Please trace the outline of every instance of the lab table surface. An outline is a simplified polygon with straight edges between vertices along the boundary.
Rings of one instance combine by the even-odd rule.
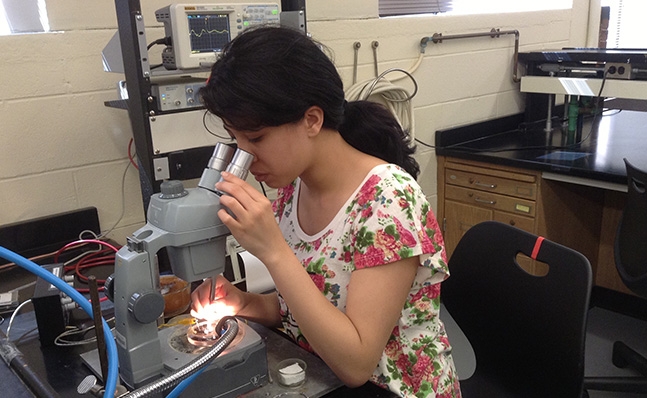
[[[349,397],[391,398],[395,395],[370,383],[355,389],[347,389],[321,359],[298,346],[283,333],[249,322],[266,343],[269,375],[272,381],[264,386],[244,394],[243,398],[271,398],[286,393],[303,393],[308,397],[342,398]],[[51,346],[45,347],[41,346],[36,325],[36,319],[31,305],[22,308],[15,317],[10,334],[11,341],[23,357],[25,363],[42,384],[48,384],[61,398],[86,397],[91,395],[80,395],[77,391],[77,386],[92,372],[81,358],[81,354],[94,349],[96,345],[72,346],[65,347]],[[23,302],[33,296],[36,277],[22,267],[0,267],[0,292],[7,292],[15,289],[19,291],[18,302]],[[306,382],[299,387],[287,388],[279,385],[276,373],[278,363],[283,359],[294,357],[303,359],[307,362]],[[25,398],[33,398],[34,394],[22,381],[20,377],[2,360],[0,360],[0,397]],[[13,309],[0,311],[0,331],[6,333]],[[98,279],[103,279],[112,273],[112,265],[95,268],[95,273]],[[112,308],[112,303],[107,301],[101,304],[104,317],[109,318]],[[0,333],[0,340],[5,336]]]
[[[270,382],[264,386],[243,395],[244,398],[258,398],[287,397],[286,393],[301,393],[305,395],[289,395],[293,396],[305,396],[310,398],[323,397],[329,398],[356,397],[388,398],[395,395],[369,384],[354,390],[347,389],[321,359],[299,347],[279,331],[269,329],[257,324],[249,323],[266,343]],[[22,311],[16,317],[11,330],[11,340],[24,357],[27,364],[40,380],[46,381],[61,398],[82,397],[76,390],[81,381],[93,372],[82,362],[80,355],[85,352],[94,348],[94,345],[84,346],[60,347],[56,346],[42,347],[35,330],[36,322],[33,311]],[[307,364],[306,382],[297,387],[283,387],[277,381],[277,364],[283,359],[295,357],[305,360]],[[15,398],[33,398],[34,394],[4,362],[0,360],[0,395]],[[1,330],[6,333],[8,319],[0,325]]]
[[[627,158],[635,167],[647,169],[647,112],[623,110],[607,110],[601,114],[584,119],[581,131],[581,136],[569,142],[567,129],[557,119],[553,119],[551,132],[546,132],[546,121],[525,123],[523,114],[506,117],[455,128],[437,131],[435,141],[436,153],[443,156],[475,160],[573,177],[626,185],[626,173],[623,158]]]

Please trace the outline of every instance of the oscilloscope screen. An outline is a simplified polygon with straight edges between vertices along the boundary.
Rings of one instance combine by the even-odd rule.
[[[187,17],[189,28],[190,44],[192,53],[216,52],[220,52],[223,48],[231,39],[229,24],[229,14],[188,14]]]

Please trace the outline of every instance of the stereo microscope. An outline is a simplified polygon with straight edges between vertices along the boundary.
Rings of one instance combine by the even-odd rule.
[[[244,179],[254,157],[247,152],[219,143],[203,173],[197,188],[185,188],[180,181],[167,181],[161,184],[161,193],[152,195],[147,212],[147,224],[127,238],[127,244],[120,249],[116,256],[114,273],[106,282],[106,292],[115,305],[116,337],[121,381],[130,389],[138,388],[178,369],[195,359],[205,348],[203,344],[210,336],[199,336],[204,330],[194,326],[180,325],[158,330],[158,321],[164,312],[164,300],[159,288],[159,272],[155,257],[160,249],[166,248],[174,275],[188,282],[199,281],[209,277],[213,278],[224,271],[226,254],[226,239],[230,232],[217,216],[222,193],[214,189],[223,169]],[[184,391],[181,396],[192,397],[225,397],[236,396],[267,383],[267,360],[265,344],[257,333],[245,323],[240,322],[238,335],[229,347],[209,365]]]

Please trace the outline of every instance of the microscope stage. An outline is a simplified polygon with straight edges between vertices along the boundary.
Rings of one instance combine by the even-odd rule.
[[[265,343],[255,330],[250,327],[240,319],[238,334],[234,340],[184,391],[179,397],[229,398],[237,396],[266,384],[268,380],[268,370],[266,348]],[[162,347],[162,359],[166,370],[169,374],[184,366],[196,358],[207,348],[195,347],[188,342],[186,332],[188,327],[184,325],[170,327],[159,331],[159,336]]]
[[[262,386],[268,383],[268,366],[266,346],[265,342],[254,329],[249,326],[243,321],[239,320],[238,324],[239,328],[238,334],[229,346],[217,357],[210,364],[180,395],[181,398],[233,398]],[[199,356],[204,348],[192,346],[186,338],[187,325],[166,328],[159,331],[159,337],[161,345],[161,353],[166,373],[160,377],[170,374]],[[95,349],[81,354],[81,358],[97,377],[101,378],[101,369],[97,350]]]

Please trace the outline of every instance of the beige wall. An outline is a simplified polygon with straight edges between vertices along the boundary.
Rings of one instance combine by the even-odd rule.
[[[132,167],[128,168],[127,148],[131,133],[126,111],[105,107],[104,101],[117,99],[116,85],[123,75],[103,72],[100,52],[116,31],[114,2],[107,0],[86,1],[81,8],[77,0],[47,0],[51,29],[56,33],[9,36],[0,36],[0,135],[0,225],[89,206],[98,207],[102,229],[111,228],[123,216],[112,236],[120,242],[144,221],[138,174]],[[311,35],[334,50],[336,62],[347,86],[352,84],[353,42],[360,41],[358,82],[373,77],[373,54],[370,42],[378,41],[379,71],[394,67],[409,69],[418,59],[420,39],[434,33],[451,34],[488,31],[492,28],[520,30],[521,51],[586,45],[589,28],[589,0],[574,0],[572,10],[469,16],[440,16],[381,19],[377,17],[377,0],[312,0],[307,2],[308,27]],[[414,74],[420,89],[414,100],[416,137],[433,145],[435,130],[517,113],[523,110],[523,98],[512,78],[513,35],[495,39],[485,38],[451,41],[428,45],[421,64]],[[433,150],[419,144],[417,156],[423,170],[420,181],[432,204],[436,203],[436,162]],[[141,1],[149,42],[163,35],[163,30],[154,19],[154,11],[169,3],[158,0]],[[412,87],[406,79],[394,84]],[[159,53],[151,52],[151,64]]]

